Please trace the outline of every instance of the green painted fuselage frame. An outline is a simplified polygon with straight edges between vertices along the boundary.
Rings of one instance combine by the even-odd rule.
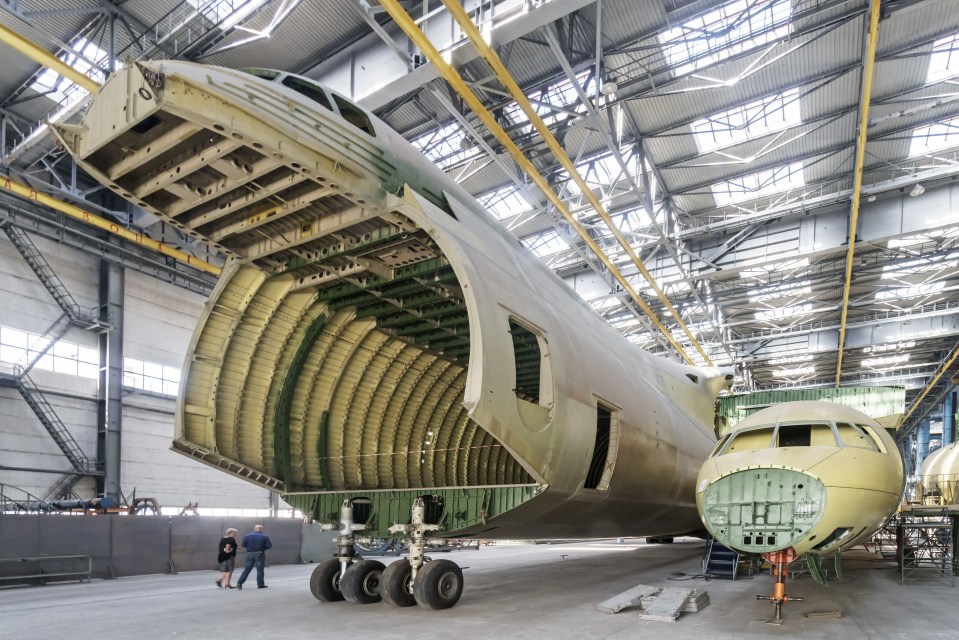
[[[485,487],[367,492],[360,491],[352,492],[319,493],[284,495],[283,499],[317,523],[339,525],[341,506],[345,499],[355,500],[354,516],[362,519],[366,526],[363,534],[374,537],[393,537],[388,529],[391,525],[409,523],[414,499],[423,498],[427,506],[426,517],[428,523],[439,525],[439,530],[431,533],[432,537],[449,537],[450,533],[484,524],[489,520],[514,508],[535,496],[539,488],[535,486],[515,486],[511,487]],[[461,535],[468,538],[477,534],[472,533]]]

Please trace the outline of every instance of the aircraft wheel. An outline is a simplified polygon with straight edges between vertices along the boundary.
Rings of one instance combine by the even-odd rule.
[[[368,604],[380,601],[380,589],[381,577],[385,568],[383,563],[376,560],[362,560],[362,561],[351,564],[343,575],[340,585],[343,597],[348,601],[359,604]]]
[[[326,560],[316,567],[313,572],[310,579],[310,588],[311,592],[315,598],[323,602],[331,602],[340,601],[344,599],[340,586],[340,562],[338,558],[331,558]]]
[[[412,592],[412,567],[407,559],[399,559],[388,565],[382,575],[380,585],[380,594],[384,602],[397,607],[408,607],[417,604]]]
[[[413,592],[416,602],[422,607],[435,610],[450,608],[458,602],[463,590],[463,576],[461,568],[453,562],[448,560],[435,560],[426,564],[419,570],[413,585]]]

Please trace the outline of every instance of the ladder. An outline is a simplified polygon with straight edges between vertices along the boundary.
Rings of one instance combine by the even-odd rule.
[[[714,577],[728,578],[734,580],[737,576],[740,556],[739,552],[728,548],[721,544],[713,538],[709,536],[703,558],[703,568],[704,574]]]

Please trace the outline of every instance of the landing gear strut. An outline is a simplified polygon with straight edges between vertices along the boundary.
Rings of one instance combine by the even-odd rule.
[[[463,590],[463,576],[461,568],[450,560],[432,560],[425,555],[427,532],[438,530],[439,525],[425,523],[425,502],[417,497],[412,505],[411,524],[397,524],[389,528],[390,533],[402,533],[409,548],[408,558],[396,560],[387,567],[377,560],[365,560],[356,555],[354,546],[357,541],[355,532],[365,530],[365,525],[353,521],[353,503],[345,499],[341,506],[340,531],[336,540],[337,556],[326,560],[315,568],[310,580],[311,593],[320,601],[329,602],[344,600],[359,604],[368,604],[382,600],[394,606],[406,607],[418,604],[427,609],[448,609],[458,602]]]
[[[782,615],[782,605],[789,601],[803,602],[803,598],[797,597],[787,597],[785,593],[785,584],[788,564],[796,559],[795,551],[791,548],[785,550],[769,553],[764,553],[763,556],[772,564],[776,578],[773,594],[769,596],[756,595],[757,599],[768,600],[774,604],[775,608],[775,617],[771,622],[781,624],[783,620]]]
[[[365,524],[355,523],[353,519],[353,503],[348,499],[341,504],[340,531],[336,539],[337,557],[331,558],[318,565],[311,576],[310,583],[311,592],[319,601],[328,602],[345,600],[362,604],[379,601],[380,597],[378,592],[380,576],[383,570],[383,564],[376,561],[366,561],[358,562],[354,547],[356,540],[355,532],[365,530]]]
[[[462,594],[463,584],[462,570],[450,560],[431,560],[425,556],[427,531],[438,530],[438,525],[425,523],[425,504],[420,497],[413,502],[411,521],[408,525],[392,525],[389,532],[405,534],[409,550],[408,560],[398,560],[391,564],[382,575],[380,591],[383,600],[395,606],[410,606],[416,604],[429,609],[446,609],[456,604]]]

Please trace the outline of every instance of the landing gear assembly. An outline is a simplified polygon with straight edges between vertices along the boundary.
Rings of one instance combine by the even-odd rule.
[[[354,523],[352,502],[346,499],[341,506],[340,529],[336,542],[337,556],[326,560],[315,568],[310,580],[310,591],[319,601],[330,602],[345,600],[358,604],[369,604],[382,600],[393,606],[406,607],[416,604],[429,609],[448,609],[458,602],[463,590],[463,573],[459,566],[448,560],[433,560],[426,556],[426,532],[438,530],[438,525],[425,523],[425,503],[418,497],[413,504],[410,524],[397,524],[388,528],[391,533],[402,534],[409,549],[408,558],[399,559],[387,566],[376,560],[365,560],[356,554],[354,546],[358,540],[355,532],[365,530],[365,525]]]

